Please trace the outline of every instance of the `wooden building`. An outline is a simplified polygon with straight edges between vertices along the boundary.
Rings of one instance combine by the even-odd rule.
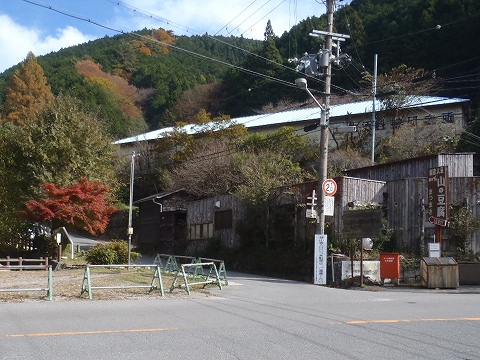
[[[426,256],[428,252],[428,243],[438,241],[435,237],[435,225],[429,223],[426,204],[428,196],[427,187],[427,177],[420,178],[402,179],[388,182],[386,186],[388,219],[389,226],[394,229],[396,245],[398,249]],[[450,177],[448,184],[448,196],[451,207],[461,207],[469,211],[473,218],[480,219],[480,177]],[[441,234],[441,249],[443,253],[455,253],[457,250],[454,242],[449,239],[449,227],[443,227]],[[466,248],[474,253],[480,252],[480,228],[473,233],[468,235]]]
[[[448,166],[449,177],[473,177],[473,157],[474,153],[457,153],[455,154],[438,154],[425,156],[393,162],[349,170],[345,171],[345,174],[352,177],[375,180],[386,181],[390,181],[409,178],[428,177],[428,169],[441,166]]]
[[[231,248],[238,246],[238,236],[236,232],[236,226],[238,222],[243,216],[243,207],[239,199],[232,195],[224,195],[211,198],[196,200],[185,203],[186,212],[187,216],[186,220],[187,228],[187,252],[194,253],[203,250],[211,239],[215,238],[219,239],[223,246]]]
[[[428,251],[428,243],[434,241],[435,227],[428,222],[426,202],[428,194],[427,181],[428,169],[440,166],[448,166],[449,176],[448,194],[451,206],[467,209],[473,218],[480,218],[480,177],[473,177],[473,153],[439,154],[347,171],[348,176],[335,178],[338,188],[334,198],[334,216],[326,216],[327,232],[339,240],[346,240],[344,218],[346,210],[380,207],[393,234],[394,247],[398,250],[425,256]],[[174,192],[157,194],[136,202],[140,210],[139,245],[146,245],[161,253],[195,253],[205,248],[210,240],[216,238],[225,246],[233,248],[240,244],[236,229],[238,222],[244,218],[244,208],[240,200],[231,194],[204,199],[196,199],[181,190]],[[316,220],[306,216],[313,190],[318,191],[318,181],[312,181],[303,183],[277,188],[269,210],[269,222],[266,237],[267,246],[273,247],[289,244],[304,248],[307,252],[312,250]],[[474,253],[480,252],[480,230],[476,229],[467,239],[468,249]],[[449,228],[442,228],[442,252],[455,252],[455,244],[449,240]]]
[[[335,195],[334,216],[326,216],[327,226],[333,226],[326,230],[337,239],[345,239],[344,213],[351,210],[377,206],[383,209],[388,228],[393,230],[394,247],[398,250],[413,253],[424,256],[428,255],[428,243],[435,241],[435,225],[430,223],[427,214],[427,206],[428,190],[427,183],[428,169],[440,166],[448,166],[449,176],[448,196],[451,207],[467,209],[472,218],[480,219],[480,177],[473,177],[473,153],[460,153],[458,154],[440,154],[346,171],[349,176],[333,178],[339,187]],[[284,206],[294,203],[295,211],[291,236],[292,242],[302,242],[310,246],[313,240],[315,220],[306,218],[308,196],[312,196],[312,191],[318,189],[318,181],[313,181],[277,189],[278,204]],[[441,232],[442,240],[441,248],[444,253],[453,253],[457,250],[454,242],[449,239],[449,227],[444,227]],[[466,238],[467,249],[474,253],[480,252],[480,228]]]
[[[139,225],[137,243],[138,248],[144,251],[171,254],[183,251],[186,245],[186,215],[185,202],[194,198],[182,189],[179,190],[159,193],[133,202],[139,209]]]

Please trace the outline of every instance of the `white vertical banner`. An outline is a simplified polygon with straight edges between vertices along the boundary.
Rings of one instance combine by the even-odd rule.
[[[325,196],[324,209],[324,215],[327,216],[333,216],[334,214],[334,199],[336,199],[332,196]]]
[[[327,281],[327,235],[315,234],[314,265],[314,284],[319,285],[326,285]]]

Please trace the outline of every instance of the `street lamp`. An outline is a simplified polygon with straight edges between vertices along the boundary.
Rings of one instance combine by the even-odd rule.
[[[328,145],[329,137],[327,121],[327,110],[324,105],[320,104],[308,88],[306,78],[297,78],[295,81],[296,86],[306,91],[319,107],[321,109],[320,130],[320,140],[319,169],[318,188],[317,192],[318,196],[317,219],[315,234],[325,235],[325,194],[323,190],[323,184],[327,178],[327,167]]]

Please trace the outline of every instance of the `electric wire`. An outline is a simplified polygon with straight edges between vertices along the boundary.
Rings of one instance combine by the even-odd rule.
[[[279,6],[283,4],[286,0],[282,0],[279,4],[267,13],[262,17],[255,23],[249,28],[242,33],[241,35],[243,36],[246,32],[250,30],[261,21],[266,18],[269,14],[276,10]]]
[[[215,36],[223,30],[224,27],[228,32],[227,28],[228,26],[229,25],[248,9],[251,6],[257,1],[255,0],[252,2],[244,9],[231,20],[219,30],[213,35]]]
[[[144,39],[150,41],[154,41],[162,45],[176,50],[182,52],[221,64],[258,77],[262,77],[286,86],[294,88],[297,87],[292,83],[274,77],[237,66],[224,61],[213,58],[190,51],[174,45],[163,42],[157,39],[150,38],[143,35],[137,34],[134,32],[128,32],[105,25],[93,20],[61,10],[49,5],[42,4],[37,1],[29,0],[22,0],[28,3],[47,9],[78,20],[87,22],[114,32]],[[269,59],[250,53],[264,60],[284,68],[294,73],[298,72],[294,69]],[[333,84],[330,86],[334,89],[354,95],[356,94],[342,87]],[[318,83],[325,83],[325,81],[311,76],[305,76]],[[313,89],[312,89],[312,92],[319,92]],[[240,50],[246,50],[236,47]],[[231,45],[225,42],[224,43],[231,46]]]
[[[295,87],[295,85],[291,83],[263,74],[247,69],[242,68],[238,66],[219,60],[215,59],[199,54],[193,52],[173,45],[164,43],[155,39],[155,43],[156,42],[174,49],[180,51],[182,51],[195,56],[213,61],[223,65],[229,66],[246,73],[253,75],[262,77],[279,83],[286,86]],[[107,26],[96,21],[76,15],[70,13],[66,11],[58,9],[48,5],[43,5],[37,2],[29,0],[22,0],[33,5],[39,6],[47,9],[61,14],[67,16],[74,18],[78,20],[85,21],[117,33],[126,34],[123,30],[117,29],[110,26]],[[129,35],[140,37],[151,41],[153,40],[142,35],[133,33],[129,33]],[[339,87],[336,87],[342,90],[346,90]]]
[[[261,9],[268,4],[271,0],[267,0],[261,7],[256,10],[248,17],[238,25],[226,34],[229,35],[236,29],[237,29],[247,21],[251,16],[255,14]]]
[[[96,21],[76,15],[71,14],[48,5],[44,5],[32,0],[22,0],[28,3],[54,11],[63,15],[67,16],[96,25],[114,32],[140,38],[152,42],[152,41],[175,50],[194,56],[236,69],[245,73],[270,80],[289,87],[296,88],[295,84],[264,74],[248,69],[217,59],[188,50],[175,45],[166,43],[156,39],[132,32],[128,33],[123,30],[104,25]]]

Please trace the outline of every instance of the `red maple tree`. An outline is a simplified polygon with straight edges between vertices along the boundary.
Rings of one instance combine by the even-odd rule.
[[[107,226],[109,222],[109,216],[115,211],[115,207],[111,206],[108,201],[109,187],[101,182],[91,182],[83,178],[75,185],[59,188],[51,183],[46,183],[42,185],[46,193],[46,197],[40,201],[32,200],[25,203],[27,210],[21,213],[27,220],[37,222],[47,222],[51,221],[54,225],[61,224],[86,230],[91,234],[96,235],[105,232]]]

